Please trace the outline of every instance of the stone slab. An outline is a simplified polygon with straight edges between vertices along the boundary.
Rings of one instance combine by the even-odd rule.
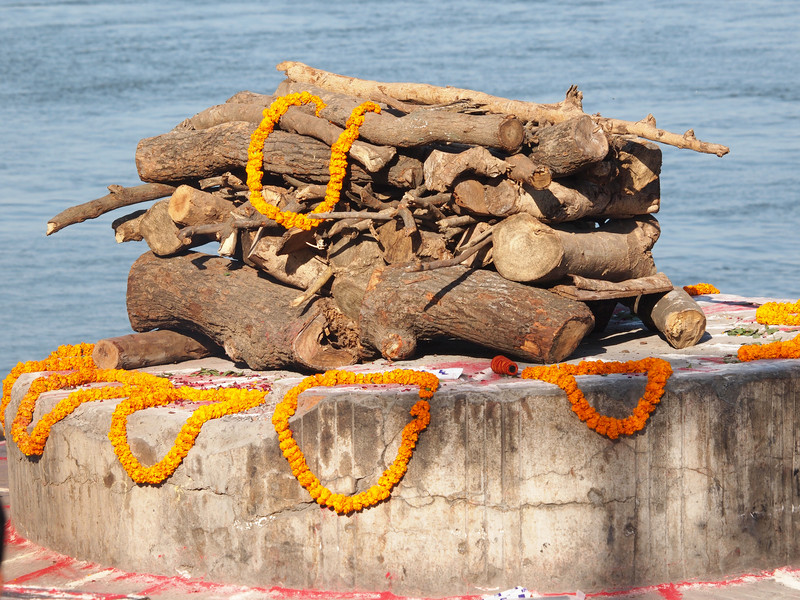
[[[460,377],[444,381],[432,402],[432,423],[422,435],[407,474],[386,503],[344,518],[315,505],[295,480],[280,452],[270,418],[274,404],[303,376],[292,372],[243,373],[242,380],[272,386],[268,402],[255,410],[208,423],[181,467],[159,487],[133,484],[114,456],[107,435],[115,400],[84,405],[54,428],[42,458],[29,459],[8,443],[9,481],[13,520],[22,536],[67,555],[132,571],[204,577],[214,581],[302,589],[390,591],[402,595],[447,596],[510,588],[521,583],[543,592],[608,590],[730,575],[791,564],[800,556],[797,510],[800,506],[798,401],[800,360],[737,363],[731,359],[739,345],[756,340],[724,333],[739,327],[753,327],[755,309],[763,300],[721,295],[699,298],[709,320],[706,337],[695,347],[676,351],[621,311],[603,335],[583,343],[572,359],[634,360],[651,355],[668,359],[675,370],[662,401],[642,433],[613,442],[590,431],[572,414],[561,390],[545,383],[497,376],[488,368],[490,356],[431,353],[412,362],[357,365],[352,370],[381,370],[395,367],[461,369]],[[312,469],[333,491],[349,493],[371,486],[393,457],[416,394],[413,389],[344,387],[306,391],[291,425]],[[190,409],[172,406],[138,412],[130,418],[129,437],[134,451],[144,462],[157,460],[169,447]],[[635,405],[644,384],[641,376],[581,377],[581,387],[599,410],[621,417]],[[236,367],[217,358],[151,369],[211,385],[216,378],[192,374],[202,367],[223,371]],[[9,423],[31,376],[22,376],[6,414]],[[50,409],[64,392],[42,396],[36,417]],[[758,340],[787,339],[797,334],[790,327]]]

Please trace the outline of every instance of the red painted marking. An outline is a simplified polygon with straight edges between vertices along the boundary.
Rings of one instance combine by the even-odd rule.
[[[665,600],[682,600],[683,594],[678,590],[674,584],[668,584],[670,585],[659,586],[658,590]]]
[[[43,576],[58,572],[74,563],[75,559],[65,556],[56,561],[55,563],[49,566],[20,576],[9,581],[8,583],[20,584]]]

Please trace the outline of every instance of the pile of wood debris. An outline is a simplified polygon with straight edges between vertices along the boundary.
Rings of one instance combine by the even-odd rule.
[[[135,262],[129,276],[127,303],[132,329],[140,333],[102,341],[95,354],[107,366],[135,367],[193,357],[219,350],[257,370],[288,367],[314,371],[345,366],[379,354],[395,360],[414,357],[418,342],[444,338],[464,340],[529,362],[557,362],[569,357],[587,334],[604,327],[618,301],[628,304],[644,323],[677,348],[696,344],[705,330],[705,316],[693,300],[656,268],[651,252],[659,234],[661,150],[653,141],[723,156],[728,148],[697,140],[691,130],[681,135],[658,129],[652,116],[635,123],[583,113],[581,93],[573,86],[560,103],[542,104],[504,99],[469,90],[420,84],[372,82],[325,72],[287,61],[277,67],[288,75],[271,96],[244,91],[183,121],[170,132],[140,141],[135,159],[142,186],[109,186],[110,195],[66,210],[48,222],[48,233],[121,207],[156,200],[150,207],[119,218],[113,224],[118,242],[145,240],[150,250]],[[349,171],[335,212],[319,214],[322,224],[310,231],[283,228],[251,207],[245,173],[250,137],[275,97],[305,90],[319,97],[327,104],[317,117],[312,106],[294,106],[285,113],[264,144],[264,198],[283,210],[308,214],[325,197],[330,151],[353,109],[367,99],[380,104],[381,114],[368,113],[349,154]],[[190,250],[217,240],[219,257]]]

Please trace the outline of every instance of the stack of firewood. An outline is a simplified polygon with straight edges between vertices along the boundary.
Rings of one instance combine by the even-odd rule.
[[[129,276],[128,309],[133,331],[155,333],[117,338],[97,347],[110,363],[129,367],[201,355],[220,347],[232,358],[257,369],[289,366],[317,370],[351,364],[379,353],[389,359],[407,359],[417,353],[417,341],[454,337],[532,362],[555,362],[567,358],[590,331],[604,326],[618,300],[626,303],[650,326],[677,348],[695,344],[705,331],[705,317],[693,300],[656,269],[651,252],[661,230],[653,214],[659,210],[661,150],[652,140],[722,156],[728,148],[697,140],[691,131],[679,136],[656,128],[653,117],[634,123],[584,114],[579,90],[571,87],[562,103],[540,104],[508,100],[472,91],[418,84],[387,84],[334,75],[296,63],[280,63],[287,77],[272,95],[243,92],[184,121],[167,133],[140,141],[135,161],[143,185],[130,188],[111,186],[109,196],[66,210],[48,223],[48,233],[119,207],[156,199],[150,207],[115,220],[113,225],[118,242],[145,240],[151,250],[134,263]],[[352,110],[366,99],[381,104],[381,114],[368,113],[348,157],[348,174],[335,212],[317,214],[321,223],[310,231],[283,228],[251,207],[245,174],[250,138],[274,98],[304,90],[319,96],[327,105],[317,117],[313,105],[290,107],[264,144],[264,198],[281,209],[308,214],[325,196],[330,151]],[[212,242],[219,244],[216,256],[190,250]]]

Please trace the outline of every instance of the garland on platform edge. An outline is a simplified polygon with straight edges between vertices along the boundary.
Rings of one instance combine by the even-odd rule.
[[[438,378],[431,373],[401,369],[397,369],[390,372],[358,374],[346,371],[332,371],[308,377],[289,391],[275,409],[272,421],[279,438],[281,450],[291,467],[292,473],[318,504],[332,508],[340,515],[370,507],[389,497],[393,488],[405,474],[420,432],[426,428],[430,421],[430,406],[428,401],[438,388]],[[415,418],[403,428],[400,447],[393,462],[383,473],[376,484],[365,491],[350,496],[334,493],[324,486],[308,467],[303,454],[293,437],[288,420],[296,412],[298,395],[308,389],[319,386],[386,384],[418,385],[420,398],[409,412]]]
[[[274,205],[266,202],[262,194],[263,154],[264,143],[278,121],[290,106],[314,102],[317,116],[326,105],[320,98],[307,92],[301,92],[278,97],[270,106],[263,111],[263,119],[251,136],[246,167],[247,183],[250,193],[250,202],[256,210],[288,229],[296,227],[307,231],[321,223],[322,219],[315,219],[290,211],[282,211]],[[323,202],[311,211],[312,214],[328,212],[338,203],[347,167],[347,153],[358,136],[359,128],[363,124],[366,112],[380,113],[380,108],[375,102],[367,101],[353,109],[344,129],[332,146],[329,167],[330,177]]]

